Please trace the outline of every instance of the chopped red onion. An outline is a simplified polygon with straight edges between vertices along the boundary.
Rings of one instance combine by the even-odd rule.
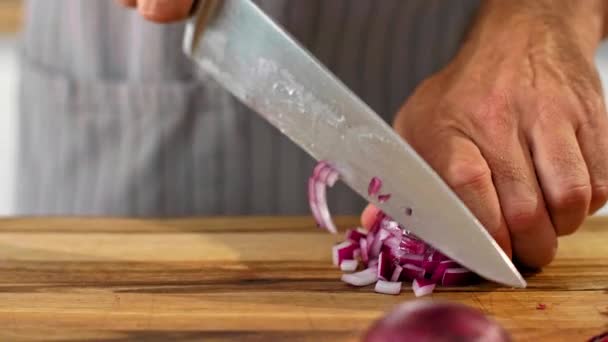
[[[342,262],[340,264],[340,269],[345,272],[353,272],[357,269],[358,265],[358,261],[356,260],[352,260],[348,259],[350,260],[342,260]]]
[[[440,262],[433,272],[432,275],[431,279],[436,282],[440,282],[442,280],[447,269],[454,269],[461,268],[459,264],[454,261],[450,260],[445,260],[441,262]]]
[[[399,280],[402,272],[404,268],[399,265],[396,265],[394,270],[391,276],[390,281],[395,282]]]
[[[450,268],[445,271],[441,282],[442,286],[457,286],[461,284],[465,284],[470,283],[473,279],[474,274],[466,268]]]
[[[317,177],[322,170],[328,166],[327,162],[323,161],[321,161],[317,163],[313,170],[313,177]]]
[[[316,201],[321,219],[325,228],[332,233],[337,233],[337,230],[334,224],[330,213],[327,205],[326,196],[326,184],[319,182],[315,183],[315,191]]]
[[[378,201],[381,203],[383,203],[387,201],[391,198],[391,194],[383,194],[378,196]]]
[[[381,230],[376,236],[376,237],[373,242],[369,247],[370,248],[369,252],[371,256],[378,256],[380,253],[383,242],[390,236],[390,233],[384,230]]]
[[[419,297],[427,295],[432,293],[436,285],[436,283],[424,278],[418,278],[413,281],[412,286],[413,291],[416,297]]]
[[[429,255],[428,258],[428,260],[432,261],[436,261],[440,262],[448,259],[447,257],[438,251],[434,250],[432,250]]]
[[[329,231],[335,234],[337,230],[329,212],[326,199],[326,186],[332,186],[337,180],[339,175],[327,162],[321,161],[316,165],[309,183],[308,189],[309,191],[309,204],[316,220],[319,226],[325,228]]]
[[[412,208],[409,208],[409,207],[405,209],[405,213],[407,216],[411,216],[413,213],[413,212]]]
[[[332,248],[332,261],[345,272],[356,271],[360,260],[367,268],[362,271],[343,275],[342,280],[354,286],[365,286],[378,281],[376,287],[383,293],[399,293],[401,286],[400,279],[413,280],[413,290],[417,296],[431,293],[438,282],[447,287],[471,283],[475,275],[430,246],[394,221],[383,212],[379,211],[369,231],[359,228],[347,230],[345,241]],[[334,233],[337,231],[328,209],[326,197],[326,186],[332,186],[338,179],[340,174],[328,163],[324,161],[318,163],[308,184],[310,206],[312,213],[319,225]],[[368,190],[370,196],[377,196],[380,203],[390,199],[390,194],[378,194],[382,185],[381,180],[375,177],[370,182]],[[405,209],[406,215],[412,215],[413,211],[409,207]]]
[[[353,259],[354,257],[354,251],[360,247],[356,244],[350,241],[345,241],[332,247],[332,259],[335,266],[340,266],[342,260]]]
[[[375,268],[367,268],[365,270],[353,273],[347,274],[343,274],[341,280],[351,285],[356,286],[366,286],[372,284],[377,281],[377,272]]]
[[[387,280],[391,278],[393,271],[393,264],[391,258],[388,253],[382,252],[381,252],[378,258],[378,269],[377,267],[378,275],[378,279],[385,280]]]
[[[363,228],[359,227],[355,229],[351,229],[347,230],[346,235],[346,239],[358,243],[361,238],[365,238],[367,235],[367,231]]]
[[[367,264],[369,260],[369,254],[368,243],[366,238],[361,238],[359,243],[360,245],[361,259],[363,263]]]
[[[384,220],[380,225],[381,230],[385,230],[390,233],[393,237],[397,238],[400,242],[403,236],[403,232],[396,221],[386,220]]]
[[[406,264],[410,264],[418,266],[422,266],[423,260],[424,260],[424,256],[420,255],[408,254],[403,254],[403,255],[399,257],[399,263],[403,265]]]
[[[316,192],[315,187],[316,181],[311,177],[308,182],[308,193],[309,205],[314,218],[317,223],[317,225],[321,227],[323,225],[318,207],[318,205],[316,199]]]
[[[376,177],[373,177],[370,182],[368,188],[368,195],[371,196],[375,196],[380,190],[382,186],[382,180]]]
[[[423,278],[425,274],[425,269],[421,267],[411,264],[405,264],[402,266],[403,270],[402,274],[404,278],[410,280],[419,278]]]
[[[328,174],[328,175],[326,178],[326,183],[329,187],[333,187],[333,186],[337,181],[339,178],[339,174],[337,171],[333,170],[332,171],[332,172]]]
[[[375,287],[375,291],[379,293],[395,295],[399,294],[401,290],[402,284],[401,282],[394,282],[382,280],[378,280],[376,283]]]
[[[389,236],[388,238],[383,241],[383,249],[386,249],[390,251],[394,254],[399,251],[400,241],[402,241],[398,238],[394,236]]]
[[[538,303],[536,307],[537,310],[545,310],[546,308],[546,304],[540,303]]]

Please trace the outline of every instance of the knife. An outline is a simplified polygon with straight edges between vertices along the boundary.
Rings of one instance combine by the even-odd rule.
[[[194,15],[187,24],[183,44],[184,52],[201,68],[237,98],[264,118],[317,160],[327,160],[339,171],[342,181],[416,235],[448,256],[486,279],[514,287],[526,287],[526,282],[511,261],[481,224],[431,167],[368,106],[351,91],[293,38],[250,0],[201,0]],[[383,188],[391,190],[391,199],[383,203],[367,196],[368,185],[373,176],[383,180]],[[411,208],[413,214],[406,213],[406,208]]]

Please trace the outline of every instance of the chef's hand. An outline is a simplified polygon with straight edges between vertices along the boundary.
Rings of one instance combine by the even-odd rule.
[[[151,21],[162,23],[167,23],[181,20],[186,18],[189,14],[195,0],[117,0],[122,4],[129,7],[136,8],[139,13],[145,18]]]
[[[459,53],[448,66],[422,83],[396,116],[393,126],[442,177],[480,220],[506,252],[525,265],[533,267],[545,266],[553,259],[557,246],[557,236],[573,233],[588,215],[602,206],[608,197],[608,124],[599,77],[594,65],[595,49],[602,36],[602,9],[604,1],[557,1],[497,0],[484,3]],[[362,218],[367,227],[374,218],[375,208],[367,208]]]

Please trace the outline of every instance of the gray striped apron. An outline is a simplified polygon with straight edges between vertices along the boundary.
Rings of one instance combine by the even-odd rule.
[[[307,214],[306,180],[315,162],[275,129],[236,101],[213,81],[200,74],[181,53],[182,24],[160,25],[149,23],[110,0],[30,0],[26,6],[26,26],[22,36],[22,69],[20,93],[20,121],[17,202],[18,214],[46,215],[171,216],[221,214]],[[282,24],[367,103],[388,121],[420,81],[446,64],[456,51],[460,40],[477,6],[477,0],[258,0],[259,5]],[[343,185],[338,187],[329,194],[330,207],[334,213],[353,214],[362,209],[363,201]]]

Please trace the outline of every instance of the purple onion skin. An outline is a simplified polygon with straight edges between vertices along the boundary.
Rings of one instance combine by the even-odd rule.
[[[423,300],[405,302],[384,317],[374,323],[363,337],[363,342],[407,342],[411,341],[420,342],[466,342],[470,341],[483,342],[511,342],[510,336],[502,327],[479,311],[470,307],[461,304]]]
[[[600,335],[594,337],[589,340],[589,342],[608,342],[608,331]]]

